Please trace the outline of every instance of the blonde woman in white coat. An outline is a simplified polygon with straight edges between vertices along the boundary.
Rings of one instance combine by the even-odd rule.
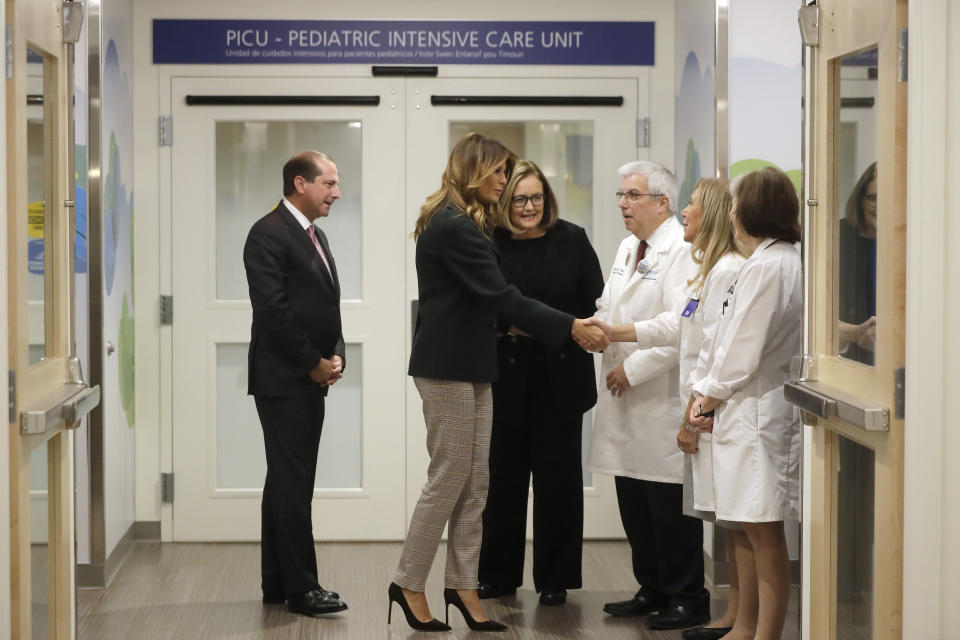
[[[589,467],[592,471],[615,476],[620,515],[631,549],[634,575],[641,588],[630,600],[607,603],[603,610],[613,616],[652,616],[646,621],[650,628],[683,628],[709,621],[709,594],[703,586],[702,522],[682,515],[683,453],[677,448],[675,438],[677,419],[684,409],[678,394],[678,357],[676,344],[641,350],[633,343],[611,344],[603,354],[600,391],[596,407]],[[620,245],[598,305],[597,319],[613,324],[631,323],[673,313],[683,297],[686,282],[697,273],[681,228],[675,217],[677,184],[671,173],[658,164],[640,161],[621,166],[619,205],[626,229],[632,233]]]
[[[677,345],[679,350],[679,397],[688,410],[694,397],[691,393],[693,384],[706,375],[711,366],[715,332],[721,316],[722,302],[745,260],[734,238],[734,226],[729,217],[731,198],[728,181],[704,177],[698,181],[687,205],[681,213],[685,241],[691,243],[690,257],[699,267],[697,274],[687,282],[685,296],[671,314],[662,314],[651,320],[613,326],[594,320],[589,322],[601,325],[611,342],[636,342],[639,349]],[[684,512],[704,520],[715,521],[711,437],[686,423],[686,410],[680,415],[677,445],[687,455],[684,460]],[[733,571],[726,615],[708,625],[684,631],[683,637],[689,640],[712,640],[722,637],[732,628],[740,605],[738,573]],[[749,581],[743,604],[756,610],[756,581]],[[729,531],[727,536],[729,557],[734,558],[734,535],[746,535],[741,531]]]
[[[776,168],[770,167],[746,175],[735,185],[732,215],[739,241],[749,256],[723,303],[712,366],[707,376],[694,385],[693,392],[699,395],[688,411],[688,422],[701,429],[713,428],[715,512],[718,519],[742,523],[754,555],[760,604],[754,629],[749,620],[739,618],[727,638],[731,640],[778,640],[782,632],[789,593],[788,555],[782,521],[799,519],[799,464],[801,448],[799,414],[784,398],[782,387],[788,376],[791,358],[801,352],[802,287],[800,255],[796,245],[800,238],[798,197],[790,179]],[[706,417],[715,411],[715,424]]]

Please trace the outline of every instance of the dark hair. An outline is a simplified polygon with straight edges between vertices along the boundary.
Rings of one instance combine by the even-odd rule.
[[[302,151],[291,157],[285,164],[282,171],[283,181],[283,193],[286,198],[296,191],[295,179],[298,175],[308,182],[312,182],[323,173],[323,168],[319,161],[333,162],[327,154],[315,151]]]
[[[801,232],[799,222],[799,201],[795,187],[787,175],[775,167],[770,166],[748,173],[734,184],[734,201],[735,215],[743,230],[749,235],[756,238],[772,238],[794,243],[801,239]]]
[[[855,185],[847,201],[845,213],[847,222],[855,227],[859,229],[863,229],[864,223],[863,199],[869,186],[877,177],[877,162],[872,162],[863,173]]]

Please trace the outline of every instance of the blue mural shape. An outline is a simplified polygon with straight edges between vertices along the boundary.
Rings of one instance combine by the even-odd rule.
[[[696,182],[703,176],[701,153],[707,154],[707,161],[711,164],[714,151],[714,81],[712,69],[708,67],[702,71],[700,63],[695,53],[690,50],[685,59],[675,108],[676,116],[677,138],[675,150],[677,167],[677,175],[680,186],[678,197],[678,211],[685,207],[696,186]]]
[[[75,274],[87,273],[87,191],[79,185],[75,185],[75,233],[74,264]]]
[[[129,229],[133,205],[133,194],[127,190],[123,165],[115,131],[111,128],[107,153],[108,163],[103,185],[103,261],[105,291],[109,296],[113,290],[118,259],[119,244],[129,251],[129,235],[123,232]],[[112,39],[108,42],[104,65],[104,100],[115,100],[114,104],[128,104],[130,94],[128,81],[121,71],[116,43]]]
[[[492,21],[260,20],[154,19],[153,24],[153,63],[224,64],[314,64],[319,63],[438,64],[644,65],[654,65],[654,22],[506,22]]]
[[[28,272],[32,274],[44,275],[44,243],[43,239],[32,239],[28,241]]]

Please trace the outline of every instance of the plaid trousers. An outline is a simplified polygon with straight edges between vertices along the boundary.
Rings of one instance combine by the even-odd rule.
[[[394,581],[400,586],[415,591],[423,591],[445,525],[449,524],[444,586],[457,589],[476,589],[478,584],[478,564],[482,533],[482,513],[486,502],[489,480],[488,462],[492,422],[492,393],[490,384],[428,379],[415,377],[414,381],[422,399],[427,432],[427,447],[430,458],[426,482],[414,511]]]

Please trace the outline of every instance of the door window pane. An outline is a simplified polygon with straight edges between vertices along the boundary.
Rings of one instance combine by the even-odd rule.
[[[295,152],[306,150],[321,151],[334,159],[341,183],[341,199],[334,204],[328,217],[319,219],[318,223],[327,235],[337,266],[343,299],[362,299],[362,123],[358,121],[340,122],[318,121],[217,121],[216,126],[216,295],[219,300],[248,300],[248,291],[242,256],[244,242],[252,224],[275,208],[283,196],[282,167]]]
[[[49,637],[50,600],[49,593],[52,557],[49,546],[49,501],[48,490],[51,467],[49,463],[47,443],[43,443],[30,453],[30,539],[31,607],[31,637],[37,639]]]
[[[29,364],[37,363],[46,356],[45,275],[47,264],[45,257],[45,233],[48,226],[46,221],[48,193],[46,177],[47,157],[45,153],[47,129],[45,125],[44,86],[44,59],[42,55],[28,48],[27,75],[28,92],[26,113],[27,161],[27,235],[26,239],[28,267],[27,283],[28,295],[28,328]]]
[[[253,397],[247,394],[247,359],[248,345],[243,343],[219,343],[217,347],[217,453],[217,489],[262,490],[266,470],[263,436]],[[343,378],[332,387],[326,399],[325,415],[317,465],[316,489],[362,488],[363,471],[362,376],[362,346],[348,343],[346,350],[346,365]]]
[[[592,121],[525,121],[521,122],[466,121],[449,123],[449,152],[460,138],[471,132],[478,132],[498,140],[522,159],[531,160],[540,167],[557,197],[560,217],[584,228],[588,236],[592,239],[593,197],[594,174],[593,166],[594,125]]]
[[[837,638],[848,640],[868,640],[873,637],[872,628],[873,559],[875,519],[874,512],[874,451],[838,435],[838,443],[836,519],[837,525],[837,606]]]
[[[839,66],[840,88],[835,144],[835,196],[837,261],[834,272],[837,289],[837,331],[836,352],[842,357],[869,365],[874,361],[877,267],[877,218],[882,206],[877,200],[877,143],[878,133],[877,48],[842,58]]]

